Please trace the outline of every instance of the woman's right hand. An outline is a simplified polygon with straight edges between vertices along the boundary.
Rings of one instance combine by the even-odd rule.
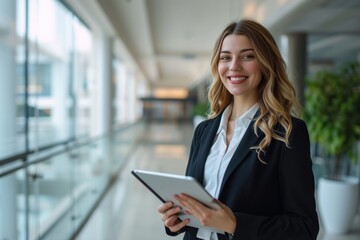
[[[181,211],[181,207],[177,206],[174,206],[172,202],[167,202],[158,207],[158,211],[161,215],[161,218],[164,223],[165,226],[170,229],[171,232],[177,232],[187,225],[189,223],[189,219],[186,219],[182,221],[178,216],[178,215]]]

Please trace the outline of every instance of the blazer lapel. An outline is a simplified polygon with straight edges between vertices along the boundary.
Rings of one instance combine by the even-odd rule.
[[[264,137],[264,133],[260,130],[258,132],[258,136],[256,136],[255,131],[254,133],[253,127],[255,120],[252,120],[250,124],[245,133],[230,162],[225,172],[223,180],[221,185],[221,189],[220,192],[222,191],[223,187],[226,182],[228,178],[238,165],[239,165],[245,160],[247,155],[252,151],[256,151],[250,149],[251,147],[256,146],[259,141]]]

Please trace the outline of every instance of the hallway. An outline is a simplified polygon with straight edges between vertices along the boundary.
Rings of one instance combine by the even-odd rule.
[[[143,138],[119,176],[112,188],[77,238],[77,240],[138,240],[142,239],[151,240],[161,240],[166,239],[181,240],[183,235],[176,237],[170,237],[165,234],[162,223],[156,209],[160,205],[160,201],[156,198],[131,175],[131,170],[136,169],[142,169],[179,174],[183,174],[185,170],[186,164],[193,128],[192,124],[181,124],[174,122],[155,122],[147,126]],[[354,223],[354,228],[348,235],[340,236],[325,235],[321,230],[318,239],[321,240],[356,240],[360,238],[359,215]]]
[[[182,124],[174,123],[153,123],[148,126],[141,142],[120,174],[113,187],[107,195],[88,223],[78,237],[77,240],[95,240],[99,239],[106,240],[127,240],[144,239],[148,240],[171,239],[182,239],[182,235],[178,237],[174,238],[167,237],[163,229],[163,225],[159,215],[156,209],[162,203],[153,195],[131,175],[131,170],[136,169],[142,169],[180,174],[184,174],[185,170],[188,152],[188,147],[190,144],[193,128],[192,124]]]

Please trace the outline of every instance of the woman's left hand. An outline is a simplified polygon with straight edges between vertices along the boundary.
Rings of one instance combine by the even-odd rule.
[[[179,194],[174,197],[178,200],[181,206],[185,208],[187,213],[195,217],[203,226],[216,228],[228,233],[234,233],[236,225],[236,220],[235,216],[230,208],[216,199],[214,200],[220,205],[220,209],[213,209],[206,206],[200,202],[193,198],[185,194]]]

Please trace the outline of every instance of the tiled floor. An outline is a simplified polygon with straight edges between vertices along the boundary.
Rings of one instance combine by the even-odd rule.
[[[192,132],[192,125],[179,125],[175,123],[156,123],[149,126],[142,142],[131,157],[114,185],[81,233],[76,240],[162,240],[167,239],[178,240],[182,239],[182,236],[174,237],[170,237],[165,234],[162,222],[156,209],[160,205],[160,201],[156,198],[137,181],[130,173],[132,169],[143,169],[159,171],[180,174],[184,174]],[[352,230],[348,235],[339,236],[327,235],[321,229],[318,240],[360,240],[360,217],[357,216]]]

